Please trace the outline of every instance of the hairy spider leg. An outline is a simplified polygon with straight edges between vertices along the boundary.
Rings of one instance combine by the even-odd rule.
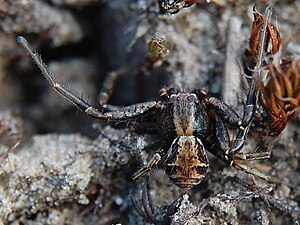
[[[246,105],[244,111],[242,122],[237,135],[230,149],[226,151],[226,154],[229,159],[239,152],[243,147],[246,139],[256,110],[257,100],[258,90],[257,92],[258,86],[258,80],[261,76],[262,71],[261,69],[264,63],[265,57],[266,52],[265,51],[268,41],[268,35],[269,37],[268,28],[268,24],[270,23],[272,12],[272,7],[267,7],[265,12],[266,18],[264,22],[264,26],[262,28],[259,33],[258,44],[256,59],[256,63],[249,90],[247,96]]]
[[[115,81],[121,76],[122,76],[130,69],[127,67],[123,67],[115,71],[110,72],[105,79],[102,86],[101,90],[99,94],[98,99],[100,106],[104,108],[105,109],[117,109],[118,111],[119,107],[117,106],[109,105],[107,104],[113,92],[114,88]]]
[[[183,196],[181,196],[174,200],[167,208],[167,210],[164,216],[161,220],[157,220],[155,217],[155,213],[152,206],[152,202],[146,185],[142,182],[142,195],[141,204],[139,204],[138,200],[136,200],[131,194],[130,196],[132,203],[138,214],[146,220],[156,225],[168,225],[172,222],[170,217],[176,213],[178,205],[183,200]],[[196,213],[198,214],[202,213],[202,212],[204,208],[207,204],[203,205],[203,201],[202,201],[199,206],[196,212],[192,214],[187,215],[184,219],[184,221],[187,221],[192,216]]]
[[[233,157],[233,158],[228,159],[228,157],[226,153],[230,148],[230,140],[227,127],[223,120],[217,115],[215,115],[215,129],[217,141],[218,145],[212,145],[210,149],[211,152],[219,158],[223,160],[228,163],[235,168],[246,173],[251,174],[255,176],[271,182],[278,183],[280,183],[280,181],[257,170],[253,168],[249,165],[249,161],[266,159],[270,157],[270,154],[263,152],[252,153],[246,154],[236,153]]]
[[[231,125],[236,127],[240,127],[242,124],[242,120],[240,116],[226,103],[221,100],[214,97],[209,97],[211,98],[205,99],[205,103],[209,110],[210,110],[215,114],[219,116],[222,120]]]
[[[154,166],[155,166],[161,161],[163,153],[163,149],[159,149],[143,167],[133,174],[132,179],[135,180],[136,180],[145,175],[152,170]]]
[[[216,141],[217,145],[214,143],[208,150],[215,155],[237,169],[242,171],[272,182],[279,182],[276,179],[266,175],[257,170],[253,169],[249,164],[249,161],[254,160],[258,160],[265,159],[270,157],[270,153],[260,152],[248,154],[241,154],[237,152],[232,156],[228,156],[228,152],[233,148],[230,145],[230,140],[227,125],[228,124],[239,127],[242,121],[238,115],[232,108],[222,101],[216,98],[212,97],[207,100],[206,104],[214,115],[215,125],[215,129]]]
[[[152,204],[151,202],[147,188],[147,187],[143,182],[142,187],[142,205],[140,206],[137,201],[131,194],[130,197],[134,207],[140,216],[147,220],[147,221],[151,222],[155,224],[158,224],[159,222],[160,221],[156,220],[153,210]]]
[[[17,41],[21,46],[25,48],[39,68],[42,73],[51,87],[55,91],[77,107],[79,109],[85,113],[89,116],[100,120],[121,122],[130,119],[134,118],[142,114],[149,112],[157,107],[157,102],[153,101],[146,102],[134,104],[129,106],[119,107],[115,107],[118,109],[104,112],[93,107],[87,103],[87,102],[73,94],[55,81],[54,77],[48,67],[43,61],[39,55],[35,52],[24,37],[18,35]]]
[[[233,160],[234,156],[240,152],[244,145],[246,139],[248,135],[251,124],[256,110],[258,90],[258,80],[261,75],[262,71],[261,69],[264,63],[265,57],[265,51],[268,40],[269,33],[268,32],[268,24],[270,23],[272,12],[272,7],[267,7],[265,11],[266,17],[263,28],[260,30],[258,42],[258,46],[256,58],[256,63],[252,77],[252,78],[247,96],[246,103],[242,119],[230,106],[218,99],[213,97],[206,100],[205,103],[216,115],[229,124],[234,126],[238,128],[238,132],[234,140],[231,145],[223,143],[219,143],[224,147],[220,151],[224,151],[222,158],[228,161]],[[218,138],[220,142],[222,138],[219,138],[223,135],[226,136],[225,131],[227,129],[221,129],[222,125],[217,133]],[[230,140],[227,140],[227,138],[223,138],[223,141],[230,143]],[[258,154],[257,157],[261,157]],[[220,131],[223,130],[223,133]],[[218,124],[218,118],[217,121]]]

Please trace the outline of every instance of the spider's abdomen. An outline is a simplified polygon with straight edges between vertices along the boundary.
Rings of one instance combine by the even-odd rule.
[[[172,181],[177,185],[183,188],[190,188],[200,183],[204,178],[209,166],[208,158],[205,151],[204,147],[200,139],[194,136],[178,136],[173,142],[167,154],[166,165],[166,172]]]

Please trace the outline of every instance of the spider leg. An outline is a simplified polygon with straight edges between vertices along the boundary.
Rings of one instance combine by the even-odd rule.
[[[236,154],[231,158],[228,157],[227,153],[231,148],[230,144],[230,140],[228,132],[226,125],[222,119],[216,115],[215,118],[215,131],[217,139],[217,145],[213,145],[210,149],[211,152],[219,158],[226,162],[235,168],[246,173],[251,174],[255,176],[271,182],[279,183],[282,182],[278,180],[259,171],[255,169],[250,166],[249,161],[258,160],[264,159],[269,157],[269,155],[264,152],[260,153],[242,154]]]
[[[208,108],[213,112],[215,116],[216,130],[216,135],[220,146],[222,150],[221,152],[222,158],[225,158],[227,160],[232,160],[235,154],[237,154],[242,148],[247,137],[250,127],[253,116],[255,112],[255,104],[256,100],[255,93],[253,88],[249,92],[247,98],[243,119],[228,105],[224,102],[219,99],[212,97],[205,99],[205,103]],[[225,123],[229,124],[238,128],[238,132],[236,137],[232,144],[230,144],[229,136],[228,134],[227,127]],[[221,153],[219,152],[215,152],[217,156]]]
[[[242,124],[242,120],[240,116],[227,104],[219,99],[218,99],[214,97],[209,97],[211,98],[205,99],[205,103],[207,107],[211,110],[219,117],[224,121],[227,123],[236,127],[238,127]]]
[[[270,32],[268,28],[269,27],[272,13],[272,7],[267,7],[265,12],[265,16],[264,23],[259,32],[258,36],[255,63],[254,71],[252,77],[249,90],[247,96],[247,98],[243,117],[242,122],[235,140],[232,144],[232,148],[225,153],[231,158],[240,151],[243,147],[249,131],[256,109],[258,90],[258,81],[261,76],[262,70],[266,57],[265,58],[266,50],[266,46],[268,46]]]
[[[142,188],[142,201],[144,209],[146,214],[151,220],[151,221],[156,223],[158,221],[155,219],[154,212],[152,205],[152,202],[151,202],[147,187],[145,186],[147,185],[143,185]]]
[[[130,196],[132,202],[134,207],[139,215],[149,222],[151,222],[155,224],[158,224],[158,222],[155,217],[152,205],[148,191],[147,187],[143,182],[142,187],[142,204],[139,204],[137,200],[131,195]]]
[[[111,121],[125,121],[131,119],[155,109],[157,105],[157,102],[153,101],[149,101],[151,102],[146,102],[134,104],[129,106],[119,107],[115,108],[114,111],[110,111],[102,113],[101,111],[92,107],[91,106],[84,111],[86,114],[97,119]]]
[[[107,104],[110,98],[113,91],[115,82],[119,77],[124,75],[129,69],[128,67],[123,67],[115,71],[110,72],[105,79],[103,83],[102,88],[99,94],[98,99],[100,105],[103,109],[112,108],[114,107],[112,106],[108,106]]]
[[[256,107],[256,91],[252,90],[255,88],[251,88],[247,97],[246,105],[244,111],[244,115],[236,137],[232,144],[231,149],[230,149],[226,151],[226,155],[230,158],[231,158],[240,151],[243,147],[246,139],[255,113]]]
[[[155,217],[155,213],[153,209],[152,202],[147,187],[143,182],[142,187],[142,194],[141,205],[131,194],[130,197],[134,207],[139,215],[149,222],[150,222],[156,225],[167,225],[171,223],[171,216],[175,214],[178,209],[177,208],[178,204],[182,201],[183,197],[181,196],[173,201],[167,208],[167,210],[162,220],[157,220]]]
[[[237,169],[244,172],[255,176],[270,182],[275,183],[281,184],[282,182],[282,181],[273,177],[267,175],[255,169],[249,165],[249,161],[246,159],[237,155],[235,155],[233,160],[231,162],[231,166],[232,166]]]
[[[228,160],[232,160],[236,154],[240,152],[244,145],[246,139],[248,135],[249,131],[256,109],[258,90],[258,80],[261,76],[262,71],[261,69],[264,64],[266,51],[266,47],[268,43],[268,39],[269,33],[268,28],[271,18],[272,10],[269,6],[266,10],[266,14],[264,24],[259,33],[258,40],[258,45],[257,49],[256,62],[249,90],[248,91],[246,103],[242,119],[240,119],[236,113],[225,103],[215,98],[211,98],[207,99],[205,103],[222,119],[229,124],[234,125],[238,127],[238,132],[235,139],[232,144],[230,148],[225,151],[225,158]]]
[[[261,152],[247,153],[238,153],[237,156],[243,158],[248,161],[252,161],[268,159],[271,157],[271,152],[269,151],[265,152]]]
[[[242,118],[228,105],[224,102],[216,98],[212,97],[205,100],[205,104],[207,105],[209,109],[213,111],[217,117],[216,123],[219,124],[219,127],[225,127],[219,122],[219,118],[225,122],[238,128],[238,132],[236,137],[232,144],[228,149],[226,146],[225,156],[228,159],[230,159],[241,150],[247,137],[255,110],[255,103],[256,99],[255,96],[255,92],[251,89],[249,92],[247,99],[243,118]],[[218,131],[217,137],[222,136],[222,134]],[[221,129],[224,131],[227,129],[223,128]],[[220,140],[220,144],[224,142]]]
[[[18,36],[17,40],[26,50],[30,55],[39,68],[49,84],[52,88],[55,91],[88,115],[97,119],[101,120],[120,121],[124,121],[135,117],[148,112],[156,108],[157,106],[157,102],[153,101],[135,104],[129,106],[121,107],[114,107],[112,111],[103,112],[91,106],[85,101],[72,93],[55,81],[54,77],[46,64],[42,60],[40,56],[35,52],[24,37]]]
[[[132,179],[135,180],[136,180],[145,175],[152,170],[153,167],[158,164],[162,157],[163,149],[159,149],[145,165],[139,170],[133,174]]]
[[[216,115],[215,116],[215,132],[217,140],[216,141],[217,144],[214,144],[210,149],[211,152],[215,155],[223,160],[225,159],[225,161],[229,163],[229,162],[226,158],[226,154],[225,154],[230,148],[230,140],[229,135],[226,124],[223,122],[221,118]]]
[[[224,118],[222,118],[217,114],[214,115],[215,131],[215,136],[217,140],[214,143],[210,150],[213,154],[229,163],[231,163],[231,159],[228,158],[227,153],[231,148],[230,143],[230,139],[228,129],[226,124],[226,120],[224,123]],[[250,155],[247,154],[247,157],[252,159],[256,157],[255,153],[253,153]],[[240,154],[238,155],[243,155],[246,160],[246,156],[244,156],[244,154]]]

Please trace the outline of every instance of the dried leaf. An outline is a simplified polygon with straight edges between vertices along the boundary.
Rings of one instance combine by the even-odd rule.
[[[265,24],[266,19],[265,16],[260,13],[254,6],[253,9],[254,20],[252,24],[252,31],[249,43],[252,55],[256,56],[258,51],[259,51],[260,46],[259,45],[259,40],[261,35],[261,31],[262,31]],[[268,54],[274,54],[278,52],[281,42],[280,34],[277,28],[271,24],[267,24],[267,36],[265,41],[266,45],[264,47],[264,52]],[[271,42],[271,46],[269,46],[270,44]]]
[[[272,63],[268,65],[268,70],[267,81],[264,85],[262,81],[259,81],[260,101],[261,106],[266,110],[267,116],[266,120],[260,122],[268,129],[267,135],[276,136],[280,134],[285,127],[288,121],[294,118],[296,114],[296,109],[300,103],[300,58],[293,61],[289,60],[282,60],[279,65],[275,65]]]

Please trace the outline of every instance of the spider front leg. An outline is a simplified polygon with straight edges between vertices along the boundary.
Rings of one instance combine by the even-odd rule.
[[[102,110],[99,110],[89,105],[87,102],[73,94],[67,90],[55,81],[54,77],[51,72],[41,58],[33,49],[29,44],[24,37],[18,36],[17,40],[26,50],[30,55],[39,68],[49,84],[52,88],[55,91],[77,107],[79,109],[85,113],[89,116],[100,120],[113,121],[119,122],[134,118],[140,115],[148,112],[155,109],[157,106],[157,102],[153,101],[141,103],[123,107],[112,107],[112,111],[108,106],[106,112],[102,112]]]
[[[255,104],[256,100],[255,96],[255,92],[251,91],[248,95],[243,118],[242,118],[228,105],[224,102],[218,99],[213,97],[205,99],[205,103],[208,108],[213,111],[216,116],[216,124],[219,124],[219,129],[224,131],[217,131],[217,132],[221,139],[225,140],[219,140],[221,144],[226,140],[228,135],[225,135],[225,129],[228,134],[227,129],[224,124],[219,121],[223,121],[233,126],[238,128],[238,132],[235,139],[231,145],[227,144],[222,148],[224,152],[224,156],[227,160],[231,160],[235,154],[237,154],[242,148],[247,137],[251,124],[252,119],[255,111]],[[228,138],[228,144],[229,142],[229,136]]]
[[[220,146],[221,152],[218,149],[214,154],[228,161],[232,160],[233,155],[230,154],[230,153],[235,145],[239,144],[238,150],[242,150],[241,149],[246,139],[247,133],[240,132],[245,130],[245,128],[243,125],[243,119],[228,105],[224,102],[216,98],[213,97],[205,99],[205,103],[208,108],[214,115],[215,119],[216,135],[218,142]],[[231,147],[228,131],[226,124],[228,124],[238,128],[239,130],[236,138]]]
[[[274,48],[274,44],[279,44],[274,42],[273,38],[274,36],[274,31],[269,28],[273,26],[270,24],[272,13],[272,7],[267,7],[265,11],[265,15],[262,23],[257,34],[257,41],[254,43],[256,44],[254,49],[255,53],[255,64],[250,85],[247,96],[246,105],[244,111],[242,122],[235,140],[232,145],[231,150],[227,151],[227,155],[232,158],[236,154],[241,150],[244,144],[246,138],[248,134],[256,109],[257,100],[258,92],[258,81],[262,75],[262,68],[267,58],[268,50],[270,39],[272,39],[272,48]],[[251,38],[250,40],[250,45],[253,44]],[[254,9],[255,12],[255,6]]]
[[[262,72],[262,68],[266,59],[266,55],[268,52],[268,46],[270,39],[270,23],[272,12],[272,10],[269,6],[266,10],[264,19],[262,24],[257,35],[256,47],[254,49],[256,53],[255,58],[255,64],[250,85],[248,92],[242,120],[238,122],[238,132],[235,139],[232,144],[230,149],[226,150],[225,154],[228,159],[232,159],[236,154],[240,152],[244,145],[246,139],[248,135],[251,124],[256,110],[258,92],[258,81],[261,77]],[[227,114],[231,116],[236,117],[230,111],[221,109],[217,113],[220,117],[226,121],[226,116]],[[221,108],[218,105],[222,106],[222,103],[213,104],[215,109]],[[231,120],[227,121],[227,122],[231,124]],[[225,113],[225,116],[222,114]]]
[[[229,158],[231,158],[240,151],[243,147],[246,139],[255,113],[256,107],[256,94],[257,96],[256,89],[257,89],[256,84],[253,84],[250,89],[247,97],[245,109],[244,107],[244,115],[240,125],[239,128],[237,135],[230,149],[226,151],[226,156],[227,154]]]
[[[229,154],[236,149],[234,144],[239,143],[240,148],[238,148],[240,151],[247,136],[247,133],[249,129],[249,125],[252,114],[250,113],[254,106],[255,105],[251,105],[245,110],[247,113],[245,119],[241,119],[237,113],[229,106],[225,103],[217,98],[212,97],[206,100],[206,105],[214,112],[215,116],[215,126],[216,130],[215,131],[219,146],[222,151],[215,152],[219,156],[229,161],[233,159],[233,157],[239,153],[235,151],[233,155]],[[261,153],[257,153],[239,154],[244,156],[242,157],[248,161],[252,160],[265,159],[270,157],[270,153],[263,152]],[[239,130],[236,138],[232,145],[229,137],[228,130],[226,123],[239,128]]]

